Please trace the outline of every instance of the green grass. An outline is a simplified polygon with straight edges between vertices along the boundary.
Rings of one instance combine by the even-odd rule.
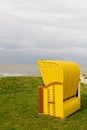
[[[86,130],[87,128],[87,85],[83,84],[81,84],[81,99],[82,105],[80,110],[68,117],[63,120],[56,118],[45,116],[38,115],[38,102],[37,104],[38,98],[38,84],[42,84],[42,80],[41,77],[8,77],[6,78],[0,78],[0,130]]]

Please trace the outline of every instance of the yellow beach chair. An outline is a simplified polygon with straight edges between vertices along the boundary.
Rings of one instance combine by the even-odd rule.
[[[41,75],[44,82],[44,85],[38,87],[38,110],[40,114],[43,114],[56,117],[63,118],[67,117],[68,116],[76,111],[81,108],[80,103],[80,84],[79,86],[80,78],[80,71],[78,65],[75,63],[66,61],[54,60],[38,60],[38,66],[40,70]]]

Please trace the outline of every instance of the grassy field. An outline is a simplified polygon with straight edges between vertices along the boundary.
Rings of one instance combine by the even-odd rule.
[[[0,130],[86,130],[87,128],[87,85],[83,84],[81,84],[81,95],[82,105],[81,110],[80,110],[72,115],[63,120],[56,118],[45,116],[38,115],[38,103],[37,105],[38,97],[38,93],[37,95],[38,89],[37,91],[38,84],[42,84],[42,79],[39,77],[9,77],[5,78],[0,78]]]

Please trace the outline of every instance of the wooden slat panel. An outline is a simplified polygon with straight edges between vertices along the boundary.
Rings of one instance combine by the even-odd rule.
[[[38,86],[38,111],[40,114],[43,113],[43,86]]]

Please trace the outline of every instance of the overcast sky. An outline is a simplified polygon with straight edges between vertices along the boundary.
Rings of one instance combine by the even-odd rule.
[[[37,58],[38,59],[56,59],[69,60],[74,61],[80,64],[87,64],[87,0],[34,0],[0,0],[0,64],[12,64],[16,63],[21,64],[36,63]]]

